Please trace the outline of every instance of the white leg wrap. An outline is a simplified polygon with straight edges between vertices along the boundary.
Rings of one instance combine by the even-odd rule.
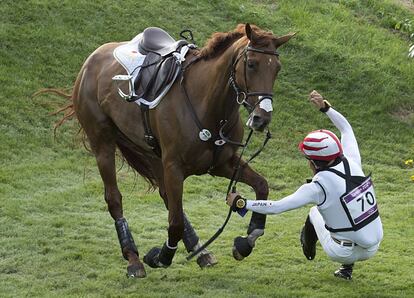
[[[167,240],[166,245],[169,249],[174,250],[178,248],[178,246],[176,246],[174,247],[169,245],[169,240]]]

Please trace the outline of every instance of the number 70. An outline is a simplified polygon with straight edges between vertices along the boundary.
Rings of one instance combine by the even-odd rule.
[[[373,206],[375,203],[375,199],[374,195],[370,192],[366,192],[364,196],[357,199],[357,202],[361,201],[361,211],[364,212],[365,208],[365,200],[371,206]]]

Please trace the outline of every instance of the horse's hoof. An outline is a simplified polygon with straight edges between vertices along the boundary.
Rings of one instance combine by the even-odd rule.
[[[236,260],[240,261],[244,259],[245,257],[249,256],[252,251],[253,247],[251,246],[250,245],[247,238],[238,236],[240,237],[236,237],[234,241],[233,252],[233,256]]]
[[[234,246],[233,245],[232,252],[234,259],[238,260],[239,261],[243,260],[245,258],[236,250],[238,249]]]
[[[161,267],[160,264],[159,259],[159,255],[161,251],[161,249],[157,247],[153,247],[144,257],[143,260],[146,264],[153,268],[157,268]]]
[[[200,255],[197,259],[197,264],[202,268],[211,267],[218,263],[218,262],[214,255],[209,252],[210,253]]]
[[[142,263],[138,263],[138,264],[129,265],[127,268],[127,277],[132,278],[142,278],[146,277],[146,272],[143,264]]]

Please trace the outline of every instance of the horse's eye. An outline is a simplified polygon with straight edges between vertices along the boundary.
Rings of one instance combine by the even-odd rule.
[[[247,66],[249,69],[253,69],[254,68],[256,63],[254,61],[250,60],[247,61]]]

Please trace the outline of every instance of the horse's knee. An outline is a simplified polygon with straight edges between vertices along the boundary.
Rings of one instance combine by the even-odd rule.
[[[115,201],[120,201],[122,200],[122,196],[120,192],[117,188],[105,188],[105,192],[104,197],[105,195],[105,201],[108,203]]]
[[[111,215],[115,220],[122,217],[122,196],[118,189],[116,188],[114,189],[105,189],[105,193],[104,197],[108,207],[108,209]]]
[[[254,187],[256,195],[256,199],[265,200],[268,198],[269,190],[268,184],[267,180],[262,177],[260,177],[255,184]]]
[[[168,202],[167,195],[165,190],[161,190],[161,187],[159,190],[159,194],[160,196],[163,200],[165,206],[168,211]]]

